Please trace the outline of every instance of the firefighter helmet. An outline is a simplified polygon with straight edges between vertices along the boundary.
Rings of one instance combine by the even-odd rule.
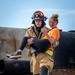
[[[33,13],[32,19],[35,20],[42,20],[46,21],[47,17],[45,17],[43,13],[41,11],[37,11]]]

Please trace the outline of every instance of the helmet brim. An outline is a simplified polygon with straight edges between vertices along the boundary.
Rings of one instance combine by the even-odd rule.
[[[38,17],[39,18],[34,18],[32,17],[33,20],[41,20],[46,21],[47,19],[47,17],[40,18]]]

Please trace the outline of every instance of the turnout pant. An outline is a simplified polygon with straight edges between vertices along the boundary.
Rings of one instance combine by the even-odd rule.
[[[51,56],[44,52],[45,53],[39,53],[36,57],[34,53],[32,54],[30,64],[30,69],[33,74],[43,74],[43,73],[45,74],[44,75],[46,74],[49,75],[46,73],[50,73],[52,70],[54,65],[54,61]],[[44,69],[46,72],[45,73],[42,71]],[[46,68],[43,68],[44,65]],[[47,70],[45,70],[45,69],[46,69]]]

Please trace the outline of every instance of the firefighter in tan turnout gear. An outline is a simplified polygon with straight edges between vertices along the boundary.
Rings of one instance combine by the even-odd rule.
[[[54,62],[52,58],[52,54],[53,54],[52,50],[48,50],[46,52],[40,53],[36,52],[36,50],[35,50],[29,46],[34,42],[32,38],[31,38],[27,40],[27,48],[29,49],[28,52],[28,56],[31,57],[30,67],[31,71],[33,74],[34,75],[40,75],[38,74],[42,75],[46,75],[50,72],[52,71],[53,66]],[[46,25],[44,21],[47,19],[41,11],[38,11],[34,12],[34,13],[32,17],[32,21],[33,19],[32,24],[35,24],[29,28],[26,32],[25,36],[29,36],[39,38],[40,39],[46,35],[43,34],[44,30],[43,29],[41,33],[41,28],[42,28]],[[22,54],[21,55],[22,51],[23,50],[21,50],[23,45],[25,44],[23,42],[20,50],[19,48],[17,52],[16,50],[16,52],[11,54],[7,54],[7,56],[10,56],[8,57],[12,59],[19,58],[20,58]],[[45,28],[47,32],[50,30],[50,29],[46,27]],[[56,38],[54,35],[55,39],[57,40],[58,40],[58,38],[56,39]],[[50,48],[52,49],[52,47]]]

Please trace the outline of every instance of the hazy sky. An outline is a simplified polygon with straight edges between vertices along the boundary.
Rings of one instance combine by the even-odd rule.
[[[32,20],[31,18],[33,13],[38,10],[41,10],[44,14],[44,15],[48,17],[47,21],[46,22],[46,26],[49,27],[48,24],[48,20],[51,15],[56,13],[56,14],[60,15],[59,16],[58,20],[59,19],[58,27],[64,31],[75,30],[75,0],[0,0],[0,27],[4,27],[19,28],[27,28],[31,26],[32,24],[31,25]]]

